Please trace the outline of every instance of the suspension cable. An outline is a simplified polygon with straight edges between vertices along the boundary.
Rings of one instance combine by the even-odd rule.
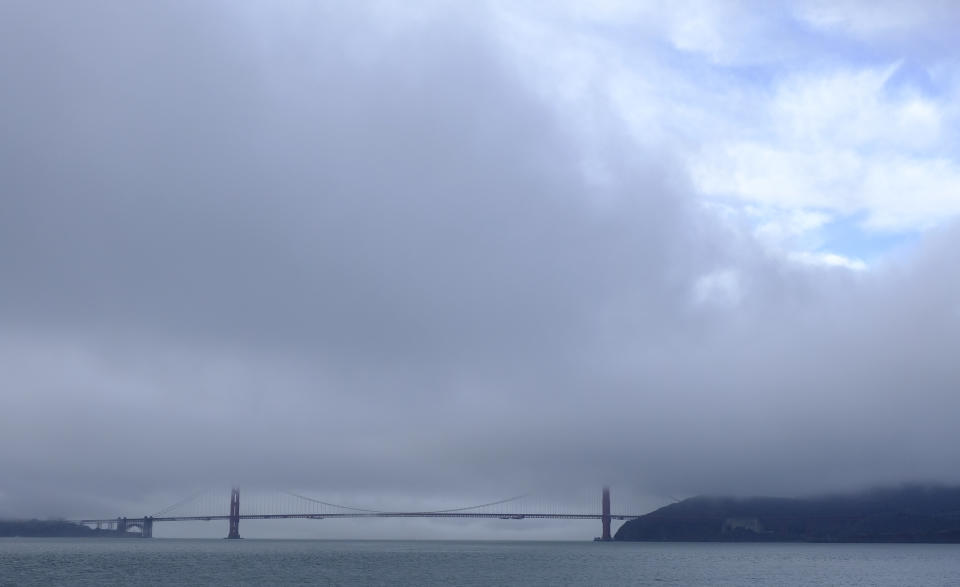
[[[353,507],[330,503],[294,493],[289,491],[285,491],[286,494],[308,501],[319,504],[337,508],[368,513],[384,513],[384,512],[376,510]]]
[[[195,492],[188,497],[162,509],[153,515],[153,517],[160,517],[167,513],[196,499],[208,490],[206,487]]]
[[[431,510],[418,513],[447,513],[465,511],[489,506],[502,504],[518,500],[528,496],[527,494],[524,494],[492,502],[466,507],[448,509],[438,510]]]
[[[502,504],[518,500],[528,496],[526,494],[516,496],[487,503],[472,506],[438,510],[427,510],[411,513],[447,513],[460,512],[490,506]],[[330,503],[287,491],[285,493],[295,497],[316,503],[332,507],[361,512],[370,513],[390,513],[382,510],[376,510],[346,506]]]

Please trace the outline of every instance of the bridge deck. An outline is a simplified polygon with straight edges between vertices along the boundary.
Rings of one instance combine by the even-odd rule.
[[[269,519],[329,519],[352,518],[469,518],[492,519],[582,519],[598,520],[602,519],[602,514],[588,514],[518,513],[479,513],[457,512],[378,512],[374,513],[358,512],[356,513],[341,513],[319,514],[313,513],[291,514],[242,514],[238,517],[242,520]],[[215,515],[211,516],[185,516],[147,517],[155,522],[192,521],[207,521],[230,520],[230,515]],[[85,519],[72,521],[81,524],[102,524],[116,522],[118,518],[102,518],[100,519]],[[626,520],[640,517],[640,515],[628,514],[611,514],[611,519]],[[127,518],[128,522],[143,521],[143,517]]]

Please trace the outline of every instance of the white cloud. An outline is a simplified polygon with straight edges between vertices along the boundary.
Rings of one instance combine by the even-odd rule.
[[[809,239],[812,232],[819,230],[831,220],[830,216],[822,212],[801,209],[777,210],[766,208],[747,207],[747,213],[755,218],[758,225],[754,232],[755,237],[772,249],[789,249],[799,245],[805,249],[817,248],[820,243],[816,242],[804,242],[805,239]]]
[[[958,11],[955,2],[938,0],[923,2],[906,2],[895,0],[809,0],[794,5],[794,14],[798,19],[815,28],[835,33],[849,35],[862,38],[869,38],[901,34],[933,26],[955,18]]]
[[[847,257],[840,254],[830,253],[794,252],[788,256],[794,261],[808,265],[832,267],[840,267],[856,271],[862,271],[867,269],[867,264],[861,259]]]
[[[816,147],[824,143],[842,147],[926,150],[937,146],[942,123],[942,105],[916,95],[892,96],[885,92],[885,85],[901,64],[896,63],[886,67],[807,74],[792,77],[781,83],[768,106],[764,122],[769,122],[777,139]]]
[[[730,268],[713,271],[698,278],[693,286],[693,300],[699,304],[715,304],[723,306],[733,306],[738,304],[744,295],[738,271]]]
[[[952,128],[949,104],[911,92],[890,93],[885,86],[900,64],[885,67],[793,76],[780,83],[768,102],[757,104],[759,115],[738,137],[707,137],[708,145],[690,161],[696,183],[704,193],[733,198],[749,203],[783,209],[806,209],[814,207],[831,214],[846,215],[862,211],[866,216],[865,229],[899,231],[922,230],[960,212],[960,194],[956,193],[960,172],[954,158],[947,156],[945,128]]]
[[[960,214],[960,168],[955,161],[941,158],[924,159],[918,158],[894,157],[889,159],[873,162],[866,171],[861,189],[870,206],[871,211],[865,222],[866,227],[874,230],[903,231],[928,228],[936,225],[946,217]]]
[[[546,12],[544,4],[534,3],[536,10],[526,11],[541,17],[544,13],[553,14],[568,24],[583,29],[598,26],[631,32],[631,42],[636,42],[638,36],[664,42],[677,51],[697,55],[714,64],[727,65],[739,63],[762,63],[776,60],[785,48],[781,42],[782,37],[772,32],[779,28],[782,20],[775,12],[757,4],[735,0],[724,2],[705,0],[649,0],[645,1],[607,0],[593,2],[569,1],[550,3]],[[517,10],[517,2],[499,4],[511,10]],[[763,46],[766,50],[756,51],[757,46]]]
[[[775,251],[838,255],[844,251],[821,251],[820,230],[836,218],[858,214],[864,218],[861,228],[868,231],[916,232],[931,227],[960,212],[960,200],[952,191],[960,175],[953,140],[960,116],[955,97],[960,78],[953,64],[886,58],[884,63],[862,63],[835,53],[807,64],[808,52],[787,23],[792,17],[829,35],[853,35],[844,24],[847,12],[866,15],[877,31],[896,21],[897,6],[884,4],[875,15],[856,6],[804,4],[792,12],[733,3],[695,2],[624,2],[611,0],[600,3],[520,4],[495,2],[507,51],[525,79],[558,108],[580,135],[586,170],[602,193],[605,184],[604,141],[614,122],[595,115],[611,107],[621,118],[622,129],[640,144],[685,161],[696,189],[708,199],[721,197],[729,205],[752,206],[757,236]],[[940,8],[924,6],[910,26],[931,20]],[[817,222],[802,227],[791,214],[816,215]],[[766,70],[746,75],[735,66],[758,64]],[[664,46],[689,55],[681,58]]]

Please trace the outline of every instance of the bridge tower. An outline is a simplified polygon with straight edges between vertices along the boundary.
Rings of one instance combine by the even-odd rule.
[[[231,492],[229,523],[228,539],[239,539],[240,537],[238,528],[240,517],[239,502],[240,496],[238,488],[234,487]]]
[[[146,538],[152,538],[153,526],[153,516],[145,516],[142,521],[141,532],[141,537]]]
[[[609,487],[603,487],[602,494],[602,513],[601,517],[602,525],[602,530],[601,541],[612,541],[611,530],[611,519],[610,496],[610,492]]]

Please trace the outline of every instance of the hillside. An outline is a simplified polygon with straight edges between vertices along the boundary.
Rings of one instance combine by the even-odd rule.
[[[0,519],[0,537],[83,537],[106,536],[117,536],[117,532],[106,530],[98,530],[74,523],[61,520],[8,520]]]
[[[789,541],[828,542],[960,542],[960,487],[905,486],[891,489],[877,489],[857,494],[826,496],[810,498],[769,498],[695,497],[664,507],[642,517],[625,523],[616,533],[615,540],[625,541]]]

